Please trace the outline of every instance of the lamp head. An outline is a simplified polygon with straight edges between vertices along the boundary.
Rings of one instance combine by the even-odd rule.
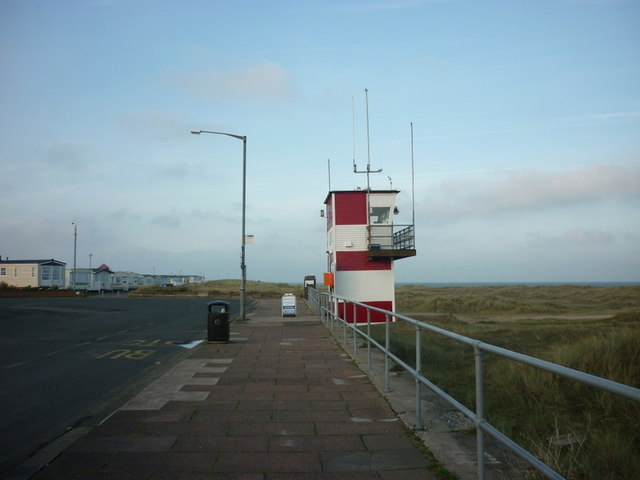
[[[194,134],[199,135],[201,132],[201,130],[191,130],[191,134]]]

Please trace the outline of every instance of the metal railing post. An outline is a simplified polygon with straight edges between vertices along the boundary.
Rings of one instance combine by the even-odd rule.
[[[342,319],[343,325],[343,342],[346,347],[347,341],[347,329],[348,309],[348,305],[345,301],[344,303],[343,314],[344,318]]]
[[[323,321],[327,326],[328,322],[328,316],[329,298],[327,294],[323,294],[321,298],[322,298],[322,303],[321,301],[322,307],[322,317]]]
[[[478,480],[484,480],[485,476],[484,447],[484,436],[481,424],[484,419],[484,398],[483,375],[483,353],[477,345],[474,345],[475,371],[475,385],[476,407],[475,423],[476,431],[477,455],[477,466]]]
[[[338,324],[337,326],[339,315],[338,317],[338,312],[337,301],[335,297],[331,299],[331,315],[330,313],[331,321],[331,327],[332,331],[337,338],[338,330]]]
[[[415,379],[415,407],[416,411],[415,430],[424,430],[424,426],[422,423],[422,415],[421,400],[422,384],[419,378],[422,373],[422,330],[417,323],[415,327],[416,331],[416,363],[415,368],[416,372]]]
[[[352,331],[353,337],[353,346],[354,356],[357,356],[358,351],[357,346],[357,306],[354,302],[353,309],[353,324],[352,322],[353,327]]]
[[[329,328],[331,324],[330,321],[330,305],[331,299],[328,293],[323,296],[323,318],[325,323]]]
[[[372,370],[371,344],[371,311],[368,307],[367,312],[367,358],[368,370]]]
[[[324,298],[325,299],[324,310],[324,316],[325,322],[328,326],[332,326],[331,319],[331,308],[332,298],[331,300],[330,294],[327,293]]]
[[[390,343],[390,318],[389,314],[385,314],[385,362],[384,385],[384,392],[390,392],[392,391],[389,385],[389,381],[390,359],[389,355]]]

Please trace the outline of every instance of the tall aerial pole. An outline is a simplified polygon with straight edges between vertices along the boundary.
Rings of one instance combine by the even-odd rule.
[[[370,152],[370,141],[369,122],[368,99],[368,89],[365,88],[366,108],[366,117],[367,139],[367,166],[366,170],[362,171],[358,171],[355,161],[355,135],[354,138],[354,150],[353,169],[354,173],[366,173],[367,177],[367,191],[370,191],[370,173],[378,173],[382,172],[382,169],[375,170],[371,171]],[[354,131],[355,129],[355,119],[354,121]]]
[[[411,129],[411,152],[412,186],[412,225],[415,230],[415,180],[414,157],[414,141],[413,124],[411,121],[410,125]]]
[[[74,257],[72,285],[73,290],[75,291],[76,287],[76,270],[77,248],[77,223],[75,220],[71,223],[74,225]]]

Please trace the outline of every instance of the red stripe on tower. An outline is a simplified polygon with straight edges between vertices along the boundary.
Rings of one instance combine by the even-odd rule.
[[[348,323],[354,323],[354,305],[349,303],[338,303],[338,315]],[[367,324],[367,308],[357,305],[355,306],[355,319],[358,324]],[[391,301],[373,301],[369,302],[359,302],[367,305],[390,311],[393,309]],[[371,311],[369,321],[372,323],[382,323],[386,321],[386,317],[384,313],[372,310]],[[394,321],[396,318],[390,318],[390,321]]]
[[[366,195],[359,191],[354,192],[343,192],[335,196],[335,207],[334,212],[336,225],[367,225],[367,200]]]
[[[391,270],[391,260],[387,258],[382,258],[373,260],[369,260],[367,251],[336,251],[336,271],[360,271],[383,270]]]

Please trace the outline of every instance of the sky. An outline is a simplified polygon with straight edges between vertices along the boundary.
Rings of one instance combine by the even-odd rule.
[[[354,158],[360,172],[370,163],[372,189],[399,189],[397,223],[411,223],[415,211],[417,256],[395,262],[396,282],[551,282],[640,281],[640,0],[233,0],[56,0],[0,0],[0,256],[12,259],[54,258],[74,265],[74,226],[77,230],[77,267],[108,265],[113,270],[163,274],[200,274],[209,279],[240,278],[242,179],[242,141],[225,135],[190,135],[193,128],[247,136],[246,231],[256,240],[245,248],[248,280],[295,282],[326,271],[326,222],[320,215],[328,190],[351,190],[366,185],[366,175],[353,173]]]

